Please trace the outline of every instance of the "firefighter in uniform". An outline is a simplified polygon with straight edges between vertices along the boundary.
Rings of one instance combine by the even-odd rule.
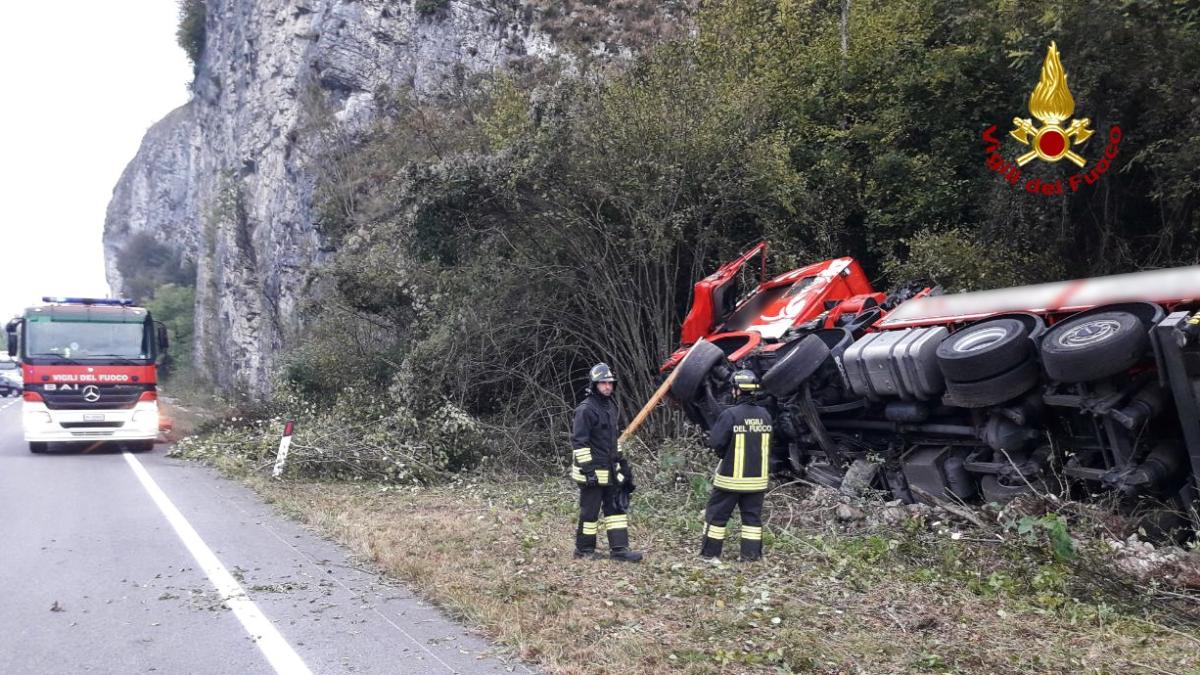
[[[768,468],[772,422],[769,412],[754,399],[760,385],[757,377],[751,370],[738,370],[733,377],[736,394],[735,404],[723,410],[710,430],[708,443],[721,458],[712,483],[714,487],[706,508],[704,536],[701,557],[719,559],[726,536],[726,526],[736,506],[741,516],[741,559],[745,561],[758,560],[762,555],[762,525],[761,514],[768,482]]]
[[[620,455],[617,444],[618,411],[613,396],[615,377],[608,364],[600,363],[590,369],[588,396],[575,410],[572,437],[573,458],[571,476],[580,487],[580,515],[577,529],[574,555],[578,558],[595,558],[598,529],[602,510],[610,551],[610,557],[617,560],[636,562],[642,560],[642,554],[629,548],[628,525],[625,494],[633,490],[632,473],[626,460]]]

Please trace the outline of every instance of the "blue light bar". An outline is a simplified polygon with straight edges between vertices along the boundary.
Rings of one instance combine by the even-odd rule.
[[[65,297],[56,297],[44,296],[41,301],[49,303],[70,304],[99,305],[120,306],[131,306],[134,304],[133,300],[127,299],[107,299],[87,298]]]

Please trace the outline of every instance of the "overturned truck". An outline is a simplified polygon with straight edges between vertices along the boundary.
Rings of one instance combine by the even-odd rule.
[[[767,247],[765,241],[694,285],[693,305],[682,327],[682,346],[662,366],[663,373],[679,368],[669,393],[691,420],[707,429],[731,394],[730,376],[735,368],[748,368],[760,375],[765,403],[775,416],[771,468],[831,487],[874,488],[906,501],[1005,501],[1027,492],[1049,492],[1074,498],[1104,498],[1162,534],[1200,529],[1200,266],[946,296],[918,283],[886,293],[875,291],[859,265],[851,257],[824,261],[772,278],[765,277]]]

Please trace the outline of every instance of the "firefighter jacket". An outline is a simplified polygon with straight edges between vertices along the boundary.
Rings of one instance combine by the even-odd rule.
[[[723,491],[749,493],[766,491],[768,485],[770,442],[772,430],[772,418],[766,409],[752,402],[737,403],[722,411],[710,431],[709,444],[721,457],[713,482],[714,487]]]
[[[612,397],[593,392],[575,409],[572,436],[573,463],[570,477],[580,484],[586,483],[586,474],[594,472],[600,485],[616,484],[614,465],[618,458],[618,412],[616,404]]]

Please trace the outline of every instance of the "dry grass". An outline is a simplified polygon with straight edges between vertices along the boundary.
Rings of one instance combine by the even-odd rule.
[[[1077,672],[1098,673],[1200,673],[1200,641],[1187,629],[1161,625],[1162,617],[1062,595],[1058,566],[1033,558],[1012,560],[1015,548],[994,542],[955,539],[917,519],[888,529],[859,532],[830,527],[820,498],[779,494],[772,501],[775,533],[791,518],[790,534],[768,537],[767,562],[750,565],[729,562],[717,566],[697,560],[701,496],[684,486],[638,492],[631,520],[631,536],[649,556],[643,565],[571,559],[575,489],[559,483],[458,484],[430,489],[320,483],[273,483],[252,477],[252,485],[284,511],[325,533],[543,670],[556,673],[648,672],[723,673],[764,672],[895,673],[924,672],[1017,673]]]

